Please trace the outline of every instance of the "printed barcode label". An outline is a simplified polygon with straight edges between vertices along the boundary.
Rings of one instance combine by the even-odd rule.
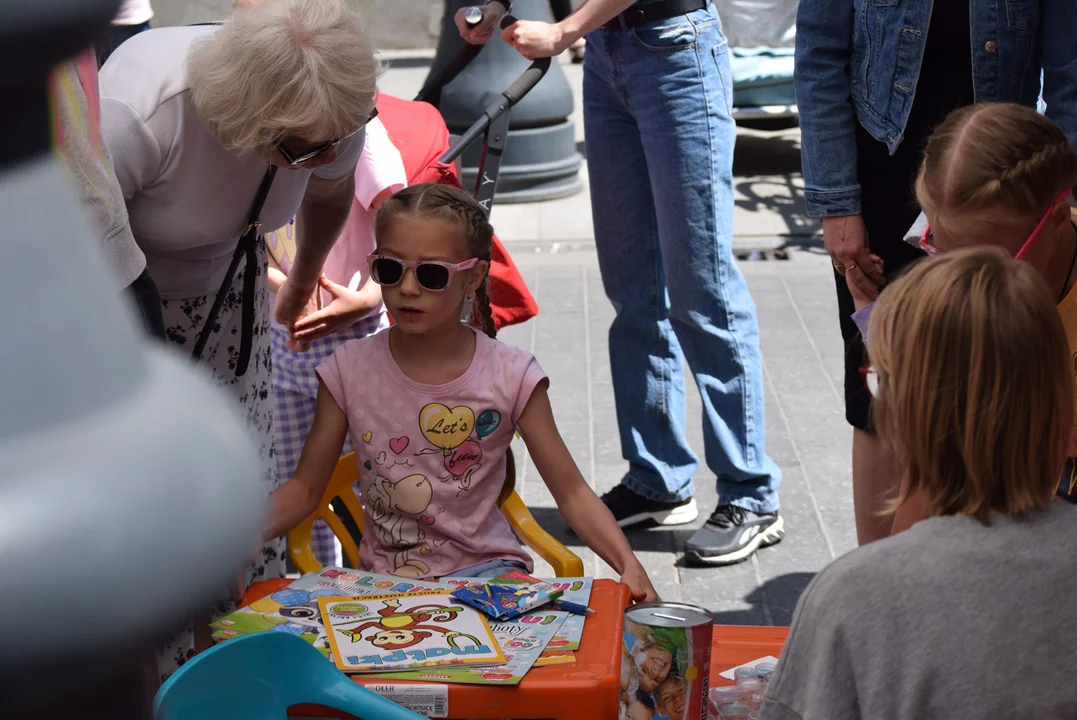
[[[443,684],[406,685],[402,684],[368,684],[366,688],[404,707],[429,718],[448,718],[448,686]]]

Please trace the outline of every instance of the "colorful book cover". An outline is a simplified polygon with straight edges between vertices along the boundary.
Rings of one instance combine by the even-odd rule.
[[[508,620],[516,618],[561,596],[562,591],[553,585],[539,580],[519,571],[513,571],[493,579],[464,585],[451,594],[454,598],[479,610],[497,620]]]
[[[407,680],[470,684],[517,685],[536,662],[563,623],[567,613],[550,611],[540,612],[522,616],[513,620],[491,622],[490,626],[506,659],[504,664],[479,667],[454,667],[422,669],[381,674],[374,676]]]
[[[579,650],[584,627],[585,616],[570,614],[565,621],[548,647],[546,653],[552,653]],[[590,601],[592,578],[558,578],[547,581],[564,590],[560,600],[587,606]]]
[[[342,671],[354,673],[382,672],[443,665],[488,665],[505,663],[505,658],[483,614],[454,600],[447,589],[420,592],[352,598],[319,598],[318,602],[324,619],[334,662]]]
[[[406,579],[341,568],[328,567],[314,573],[309,573],[294,581],[285,589],[254,602],[212,623],[213,637],[219,640],[257,632],[272,631],[287,632],[301,637],[328,654],[329,646],[317,600],[322,597],[354,597],[415,592],[447,588],[440,583]]]

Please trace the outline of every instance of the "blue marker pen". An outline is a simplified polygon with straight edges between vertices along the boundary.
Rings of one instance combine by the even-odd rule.
[[[557,600],[552,603],[552,609],[579,615],[591,615],[596,614],[596,611],[584,605],[566,601]]]

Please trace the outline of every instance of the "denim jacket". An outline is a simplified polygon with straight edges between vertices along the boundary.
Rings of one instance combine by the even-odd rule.
[[[841,216],[861,212],[861,195],[857,175],[855,121],[894,152],[902,141],[920,71],[932,10],[932,0],[799,0],[797,23],[795,86],[802,132],[802,159],[807,211],[812,216]],[[1077,2],[1073,0],[968,0],[970,8],[974,94],[976,102],[1015,102],[1035,107],[1040,91],[1041,69],[1047,114],[1077,144]],[[934,0],[938,2],[959,2],[963,0]]]

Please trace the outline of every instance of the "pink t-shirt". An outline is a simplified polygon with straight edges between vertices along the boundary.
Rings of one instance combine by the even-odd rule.
[[[366,126],[366,141],[355,170],[355,193],[348,219],[338,239],[331,249],[322,271],[332,281],[357,291],[366,281],[369,274],[367,256],[375,249],[375,223],[376,211],[372,205],[377,196],[387,189],[394,193],[407,186],[407,177],[401,156],[381,122],[376,118]],[[295,225],[293,221],[285,227],[265,235],[267,248],[285,275],[290,272],[296,251]],[[323,302],[327,304],[332,300],[323,290]],[[380,312],[380,307],[370,313]]]
[[[360,570],[420,578],[442,577],[460,569],[496,559],[517,559],[532,568],[530,557],[519,544],[496,502],[505,480],[506,456],[517,422],[536,386],[548,380],[532,355],[476,332],[476,350],[468,371],[452,382],[436,386],[417,383],[406,376],[392,359],[388,331],[344,344],[317,372],[347,416],[359,467],[366,526],[360,549]]]

